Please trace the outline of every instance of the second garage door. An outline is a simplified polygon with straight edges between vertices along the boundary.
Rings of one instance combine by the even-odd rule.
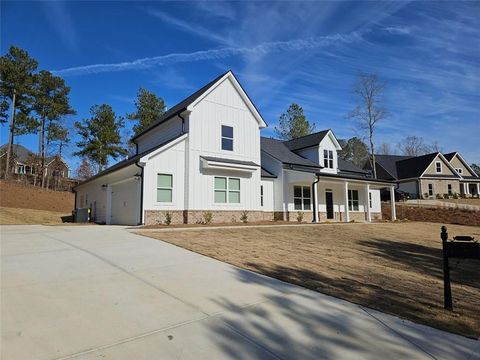
[[[112,186],[111,201],[111,224],[128,225],[138,225],[139,209],[139,199],[137,198],[139,182],[132,179]]]

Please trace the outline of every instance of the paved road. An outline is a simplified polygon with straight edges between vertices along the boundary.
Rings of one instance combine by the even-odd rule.
[[[227,359],[480,359],[480,342],[410,323],[387,315],[237,268],[156,240],[135,235],[119,227],[95,226],[4,226],[1,230],[1,291],[2,359]]]

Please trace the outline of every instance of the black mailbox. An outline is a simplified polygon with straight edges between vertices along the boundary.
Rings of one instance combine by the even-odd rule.
[[[448,310],[453,310],[452,296],[451,292],[450,277],[449,258],[472,259],[476,259],[480,260],[480,243],[470,236],[457,236],[452,239],[454,240],[448,240],[447,228],[443,225],[441,229],[441,234],[443,253],[443,263],[444,285],[444,308]]]

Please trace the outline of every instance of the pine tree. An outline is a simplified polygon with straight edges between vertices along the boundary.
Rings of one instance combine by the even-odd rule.
[[[137,94],[137,98],[135,101],[136,112],[134,113],[127,114],[127,119],[132,120],[138,122],[133,126],[134,136],[139,134],[162,115],[165,113],[166,106],[163,99],[145,89],[140,88]]]
[[[1,99],[0,104],[0,121],[5,123],[9,108],[10,110],[9,139],[7,148],[6,159],[5,179],[9,175],[12,151],[12,147],[15,135],[27,133],[34,131],[35,127],[35,123],[30,115],[34,78],[34,72],[37,68],[38,64],[36,60],[30,57],[27,52],[15,46],[11,46],[8,53],[0,58],[0,95]]]
[[[124,125],[124,121],[122,117],[117,117],[111,106],[106,104],[94,105],[90,110],[91,118],[83,120],[83,122],[76,122],[75,125],[82,140],[76,143],[79,150],[73,154],[77,156],[87,157],[98,166],[98,171],[102,171],[108,164],[109,158],[117,159],[121,155],[127,154],[127,150],[122,147],[120,130]]]
[[[279,127],[275,127],[275,131],[277,136],[283,140],[289,140],[311,134],[315,128],[314,124],[310,124],[310,123],[306,118],[304,114],[303,108],[294,103],[289,106],[286,113],[281,114],[279,121]]]

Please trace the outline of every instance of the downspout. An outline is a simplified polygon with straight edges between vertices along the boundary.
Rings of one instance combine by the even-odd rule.
[[[317,205],[318,207],[317,201],[318,203],[317,191],[316,186],[320,179],[319,175],[317,174],[316,176],[316,180],[312,183],[312,187],[313,203],[312,210],[313,208],[313,215],[312,222],[314,223],[318,223],[319,221],[318,216]]]
[[[139,165],[139,160],[135,162],[135,165],[141,169],[141,173],[140,175],[141,179],[140,204],[140,210],[139,208],[140,214],[140,220],[138,225],[143,225],[143,202],[144,182],[144,167]],[[137,153],[138,151],[138,144],[137,146]]]
[[[181,114],[179,111],[178,115],[181,120],[182,120],[181,135],[185,134],[185,119]]]

